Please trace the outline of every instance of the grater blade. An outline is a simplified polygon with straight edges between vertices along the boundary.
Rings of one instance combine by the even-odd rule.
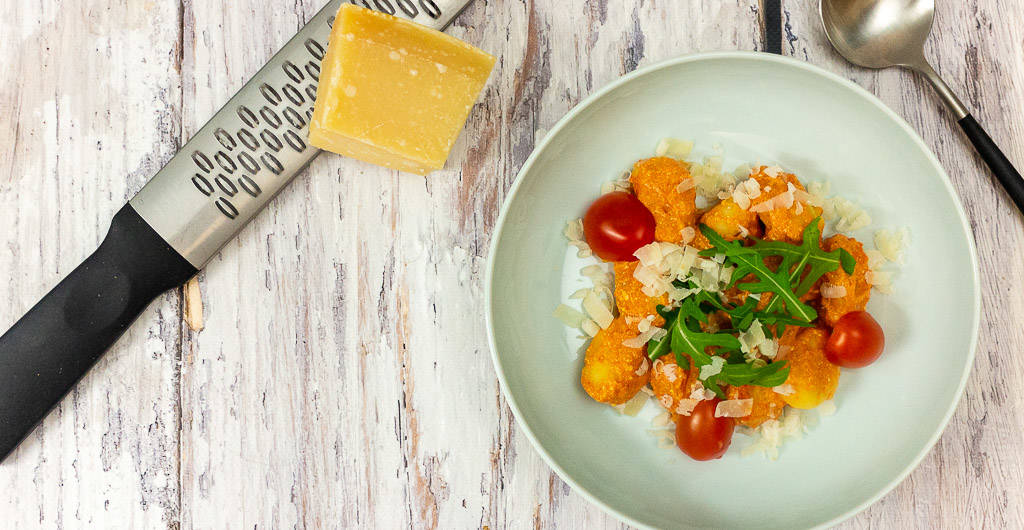
[[[321,152],[307,143],[309,122],[312,115],[320,69],[334,17],[343,0],[333,0],[323,8],[240,90],[206,123],[130,202],[131,206],[165,241],[194,267],[200,269]],[[412,20],[438,30],[444,29],[469,4],[470,0],[349,0],[354,4]]]

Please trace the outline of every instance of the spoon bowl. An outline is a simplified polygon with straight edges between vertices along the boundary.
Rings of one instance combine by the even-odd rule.
[[[934,16],[934,0],[820,0],[819,7],[821,19],[828,39],[836,50],[852,63],[869,68],[884,68],[892,66],[902,66],[917,71],[931,84],[1018,209],[1024,214],[1024,179],[998,146],[924,57],[924,45],[930,33]]]
[[[934,0],[820,0],[820,14],[827,37],[836,50],[852,63],[869,68],[884,68],[894,66],[905,66],[917,69],[926,64],[923,53],[923,46],[930,33],[934,16]]]

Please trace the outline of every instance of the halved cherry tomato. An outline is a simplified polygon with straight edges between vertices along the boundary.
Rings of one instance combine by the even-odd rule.
[[[849,368],[857,368],[866,366],[877,360],[883,351],[885,342],[883,329],[870,314],[864,311],[854,311],[846,314],[839,319],[834,327],[825,347],[826,358],[832,363],[839,366]]]
[[[686,454],[696,460],[703,461],[721,458],[730,445],[735,426],[734,419],[725,417],[715,418],[715,412],[719,399],[699,401],[689,416],[678,416],[676,424],[676,444]]]
[[[655,220],[652,214],[633,194],[626,192],[613,192],[601,196],[589,208],[583,220],[585,238],[590,247],[597,256],[607,261],[637,261],[633,254],[637,249],[654,241],[655,229]]]

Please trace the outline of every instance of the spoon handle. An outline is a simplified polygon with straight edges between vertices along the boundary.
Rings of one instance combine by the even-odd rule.
[[[968,114],[958,121],[959,124],[976,149],[1022,213],[1024,213],[1024,179],[1005,155],[972,115]]]

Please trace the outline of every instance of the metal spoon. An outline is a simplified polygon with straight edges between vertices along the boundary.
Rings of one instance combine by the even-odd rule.
[[[967,136],[1020,210],[1024,213],[1024,179],[990,137],[971,115],[964,105],[926,60],[923,48],[932,26],[934,15],[934,0],[820,0],[820,13],[826,34],[833,47],[850,62],[868,68],[885,68],[893,66],[902,66],[918,72],[928,80],[957,120]]]

